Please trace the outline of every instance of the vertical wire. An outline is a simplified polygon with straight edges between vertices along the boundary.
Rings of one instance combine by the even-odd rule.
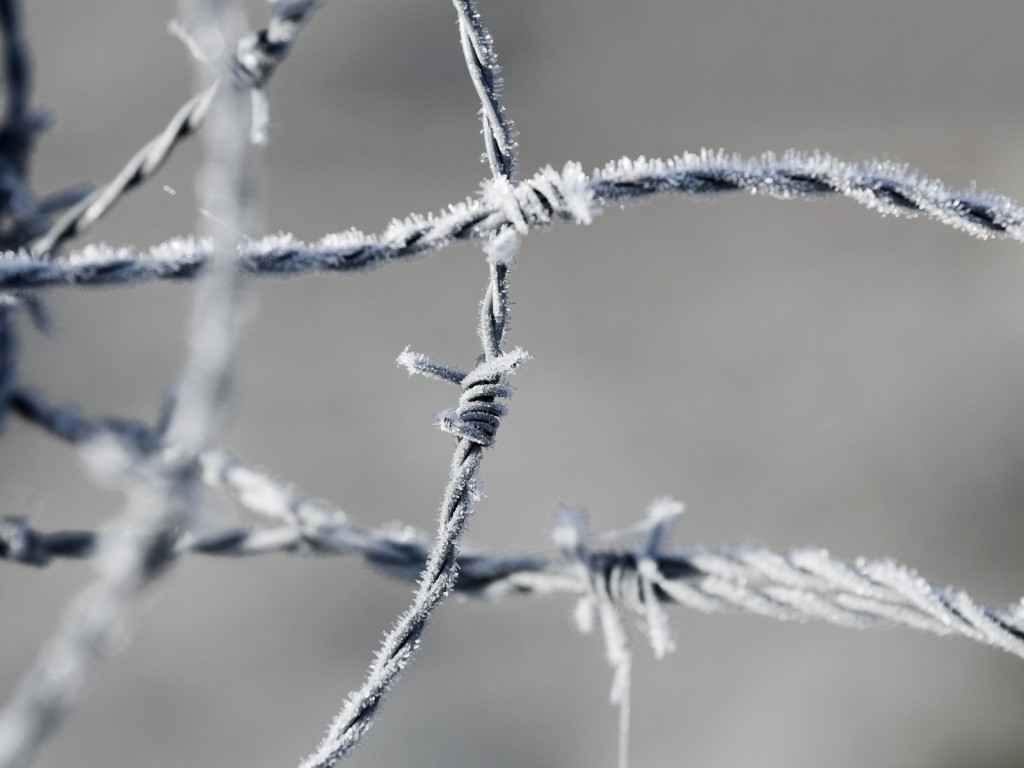
[[[463,424],[453,430],[460,435],[452,458],[449,480],[442,499],[436,537],[411,604],[388,633],[369,668],[361,688],[351,693],[316,750],[301,762],[300,768],[325,768],[347,755],[371,728],[386,693],[411,660],[433,611],[452,592],[458,571],[457,560],[458,544],[473,509],[483,448],[493,440],[493,435],[484,442]],[[502,179],[508,189],[515,166],[515,143],[499,99],[500,80],[489,34],[470,0],[455,0],[464,55],[472,80],[480,98],[487,154],[495,179]],[[480,386],[485,394],[473,396],[473,403],[482,404],[496,420],[505,410],[493,404],[495,388],[526,357],[524,352],[502,354],[509,307],[506,282],[509,260],[514,249],[504,248],[502,258],[489,258],[488,285],[479,316],[479,332],[484,354],[477,368],[460,378],[464,391],[460,412],[473,387]],[[415,362],[424,362],[423,357],[402,353],[412,372],[417,372]]]

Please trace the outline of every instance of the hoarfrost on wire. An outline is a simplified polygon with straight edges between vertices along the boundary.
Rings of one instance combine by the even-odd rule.
[[[485,597],[566,594],[577,599],[574,614],[580,632],[601,631],[612,676],[610,700],[619,707],[619,766],[628,762],[631,623],[636,624],[658,659],[675,650],[677,638],[665,607],[674,603],[707,612],[744,611],[779,620],[818,620],[853,628],[905,626],[941,635],[957,634],[1024,658],[1024,602],[990,609],[960,590],[933,585],[914,571],[889,560],[841,562],[819,547],[779,553],[757,546],[668,549],[667,538],[684,505],[666,497],[651,504],[643,522],[608,534],[590,534],[583,512],[563,508],[553,537],[562,556],[500,555],[461,547],[460,537],[478,499],[481,458],[494,441],[514,389],[507,381],[530,357],[519,346],[505,352],[509,310],[508,277],[524,235],[560,221],[588,225],[605,206],[638,204],[658,195],[711,196],[744,191],[787,201],[839,195],[885,215],[926,217],[979,238],[1002,237],[1024,243],[1024,207],[992,191],[955,191],[905,165],[876,161],[848,163],[821,152],[745,157],[712,149],[663,159],[623,158],[587,174],[573,161],[517,182],[517,136],[501,101],[501,78],[492,39],[473,0],[454,0],[464,58],[478,98],[490,176],[473,196],[434,212],[395,219],[377,235],[349,228],[307,243],[286,232],[257,239],[238,239],[249,216],[247,145],[266,142],[270,128],[267,83],[323,0],[272,0],[266,28],[232,35],[214,2],[183,3],[184,23],[174,27],[187,46],[199,53],[199,42],[185,29],[218,29],[219,40],[238,39],[234,50],[196,65],[204,87],[178,110],[163,131],[137,152],[111,182],[93,192],[76,186],[36,202],[22,177],[35,134],[47,121],[28,112],[28,65],[16,0],[0,0],[0,18],[6,47],[9,100],[3,134],[16,139],[1,147],[0,182],[6,203],[0,272],[0,397],[6,410],[77,447],[100,476],[129,493],[130,503],[118,523],[100,531],[38,532],[22,516],[0,520],[0,559],[41,567],[58,558],[96,558],[98,576],[69,606],[63,622],[0,714],[0,767],[25,765],[69,710],[91,667],[116,645],[142,591],[188,553],[234,557],[289,552],[360,556],[380,571],[417,584],[412,604],[400,614],[370,663],[362,685],[346,697],[319,747],[301,765],[324,768],[349,753],[371,727],[387,692],[412,659],[435,608],[454,591]],[[212,444],[225,396],[240,319],[241,273],[276,276],[318,271],[361,271],[426,256],[462,240],[476,241],[486,253],[487,286],[477,323],[483,353],[466,372],[407,349],[396,360],[404,369],[459,387],[458,405],[440,414],[437,426],[457,438],[433,540],[410,529],[362,530],[339,508],[305,499],[295,488],[241,463]],[[14,320],[21,307],[43,326],[42,289],[59,286],[134,285],[147,280],[184,280],[201,277],[189,355],[181,385],[155,427],[118,418],[88,418],[72,406],[56,407],[16,378]],[[207,169],[200,197],[216,198],[214,220],[227,223],[209,236],[179,236],[145,250],[97,244],[60,254],[64,242],[85,232],[129,191],[152,177],[179,144],[207,124]],[[270,523],[200,534],[200,483],[227,494]]]

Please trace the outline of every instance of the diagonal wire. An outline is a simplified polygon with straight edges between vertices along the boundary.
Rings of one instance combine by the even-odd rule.
[[[175,147],[184,139],[192,135],[198,130],[206,116],[216,91],[212,88],[194,96],[176,112],[164,130],[139,150],[110,182],[92,192],[67,211],[40,237],[31,246],[31,254],[37,258],[52,256],[60,244],[89,230],[123,196],[153,176],[168,158]]]
[[[662,194],[704,197],[746,191],[784,200],[845,197],[884,215],[928,218],[981,239],[1002,238],[1024,243],[1024,206],[1006,196],[972,189],[955,191],[905,166],[886,163],[846,163],[825,154],[790,152],[779,158],[769,154],[755,159],[707,151],[666,160],[621,160],[586,176],[577,163],[567,163],[560,172],[548,167],[503,191],[499,183],[488,181],[478,199],[455,204],[435,214],[410,216],[375,235],[352,230],[328,235],[309,245],[285,234],[244,242],[240,255],[242,268],[254,274],[273,276],[323,271],[366,271],[391,263],[425,257],[458,241],[486,241],[511,224],[522,233],[551,225],[557,220],[588,224],[599,207],[634,204]],[[99,245],[89,246],[58,261],[45,262],[14,253],[0,254],[0,290],[86,285],[118,286],[153,280],[187,280],[199,274],[209,257],[209,242],[189,237],[171,240],[145,251]]]
[[[33,243],[31,251],[36,258],[52,254],[62,243],[87,231],[124,195],[151,178],[164,164],[178,144],[198,131],[206,118],[218,86],[214,84],[191,98],[177,111],[162,132],[151,140],[134,155],[112,181],[98,189],[69,210],[42,236]],[[260,142],[266,139],[267,123],[264,89],[268,80],[289,52],[301,28],[326,0],[293,0],[272,3],[270,19],[267,26],[243,37],[238,43],[234,60],[235,77],[247,83],[253,92],[254,107],[253,138]]]

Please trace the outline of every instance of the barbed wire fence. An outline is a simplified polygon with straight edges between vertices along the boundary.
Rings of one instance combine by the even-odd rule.
[[[619,766],[627,765],[631,647],[629,622],[634,619],[659,659],[675,648],[666,606],[678,605],[706,612],[739,611],[782,620],[815,620],[856,628],[899,626],[968,638],[1024,658],[1024,600],[1004,607],[986,607],[958,589],[931,584],[912,570],[889,560],[842,562],[820,548],[777,553],[758,546],[667,549],[666,539],[683,506],[670,498],[654,502],[641,523],[603,536],[590,534],[580,511],[562,508],[555,538],[561,557],[499,554],[463,548],[459,542],[480,493],[478,475],[485,449],[493,445],[513,390],[507,379],[530,359],[522,348],[506,351],[511,269],[523,235],[558,222],[588,224],[602,206],[633,204],[657,195],[709,196],[742,191],[788,200],[842,196],[888,216],[925,217],[975,237],[1024,241],[1024,206],[992,192],[955,191],[902,165],[880,162],[849,164],[820,153],[748,158],[707,151],[664,160],[619,160],[588,176],[576,162],[517,181],[516,135],[501,103],[501,82],[492,40],[473,0],[454,0],[465,61],[481,104],[486,156],[492,173],[475,199],[396,222],[376,236],[348,229],[308,244],[286,235],[240,239],[252,216],[250,151],[268,139],[267,83],[325,0],[272,1],[266,27],[243,34],[232,6],[216,2],[184,3],[176,31],[195,57],[200,89],[110,183],[93,191],[78,185],[39,199],[29,190],[28,167],[35,140],[48,118],[31,112],[31,68],[17,0],[1,0],[8,110],[0,130],[1,257],[0,398],[9,413],[78,448],[87,461],[115,478],[130,499],[124,514],[103,531],[39,531],[25,516],[6,516],[0,528],[0,557],[16,565],[45,566],[59,558],[95,558],[98,576],[68,607],[60,626],[0,712],[0,766],[26,766],[72,708],[87,674],[109,651],[145,588],[187,555],[248,556],[277,552],[359,556],[388,575],[418,583],[413,602],[384,638],[362,685],[344,700],[322,743],[300,764],[305,768],[328,766],[347,755],[371,727],[388,691],[414,656],[435,608],[454,591],[488,599],[564,593],[578,599],[577,624],[585,632],[600,627],[614,674],[612,701],[620,706]],[[482,351],[474,366],[464,371],[406,349],[396,361],[408,371],[459,386],[458,406],[439,415],[438,427],[457,439],[434,541],[403,530],[361,528],[338,508],[308,499],[272,475],[247,466],[215,445],[241,323],[239,301],[248,275],[274,276],[307,272],[361,272],[431,254],[461,240],[477,241],[486,253],[487,287],[477,322]],[[17,328],[27,321],[45,327],[44,290],[61,286],[136,285],[148,280],[195,280],[198,284],[188,360],[157,424],[86,415],[73,406],[56,406],[17,375]],[[204,234],[168,241],[147,251],[98,245],[60,252],[70,239],[83,235],[127,193],[150,179],[180,142],[205,131],[206,161],[201,178]],[[265,524],[196,534],[204,512],[199,485],[219,490],[267,520]]]

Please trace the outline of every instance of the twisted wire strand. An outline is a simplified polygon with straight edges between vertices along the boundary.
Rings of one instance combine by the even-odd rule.
[[[178,144],[198,131],[206,118],[219,85],[215,84],[192,97],[175,113],[163,131],[141,148],[112,180],[82,199],[55,222],[31,247],[31,255],[38,260],[55,251],[62,243],[87,231],[116,204],[121,197],[150,179],[162,167]],[[254,119],[252,123],[252,137],[258,144],[266,140],[269,119],[265,103],[265,87],[270,77],[288,54],[300,30],[325,0],[294,0],[290,2],[274,2],[271,7],[271,16],[267,26],[245,36],[238,42],[233,62],[233,77],[247,84],[252,91]]]
[[[324,4],[327,0],[274,0],[271,4],[271,16],[267,26],[244,37],[238,44],[235,60],[237,75],[250,84],[252,103],[252,122],[250,137],[254,144],[264,144],[269,136],[270,124],[269,105],[266,94],[266,85],[273,73],[288,54],[300,31],[316,10]]]
[[[31,63],[24,34],[21,6],[19,0],[0,0],[0,34],[3,40],[3,59],[6,105],[3,123],[0,127],[0,212],[10,219],[4,232],[0,233],[0,247],[18,248],[25,244],[25,232],[42,218],[38,206],[24,180],[36,132],[43,127],[43,121],[29,115],[32,74]],[[13,320],[16,308],[24,302],[32,309],[41,312],[41,303],[37,300],[30,300],[8,293],[0,294],[0,433],[5,426],[9,399],[16,385],[16,362],[18,349]]]
[[[43,115],[31,115],[30,110],[32,69],[19,0],[0,0],[0,34],[3,40],[3,60],[6,106],[3,123],[0,127],[0,205],[4,226],[0,236],[0,248],[18,248],[24,246],[31,232],[46,219],[25,181],[36,134],[46,126],[47,121]],[[16,363],[18,348],[14,327],[14,316],[17,308],[24,305],[35,320],[40,320],[45,313],[38,297],[27,297],[3,292],[0,296],[0,433],[5,425],[8,400],[16,385]]]
[[[1020,645],[1024,632],[1024,609],[1021,604],[997,610],[977,605],[959,591],[929,585],[890,561],[846,563],[831,559],[823,549],[802,549],[780,555],[751,545],[710,551],[696,548],[657,554],[650,569],[652,558],[611,550],[593,550],[587,558],[588,570],[618,585],[616,591],[623,605],[652,607],[651,593],[661,602],[673,602],[707,612],[743,611],[783,620],[817,619],[849,627],[907,626],[939,634],[956,633],[1021,654]],[[430,543],[406,530],[364,531],[350,524],[342,513],[301,498],[294,490],[263,473],[245,467],[221,451],[209,450],[199,456],[205,482],[231,491],[246,508],[285,522],[276,528],[233,529],[198,539],[181,540],[176,551],[238,556],[280,551],[326,554],[359,553],[380,570],[399,579],[414,579],[425,562]],[[532,555],[500,557],[469,551],[459,558],[460,574],[454,588],[466,593],[495,598],[510,594],[585,593],[585,587],[567,564]],[[142,450],[153,450],[160,438],[136,422],[116,419],[87,420],[71,407],[50,407],[37,393],[17,388],[9,395],[12,410],[63,439],[80,443],[94,439],[99,432],[108,431]],[[97,534],[80,532],[38,534],[21,521],[8,521],[4,527],[3,557],[16,562],[41,564],[53,557],[84,555],[94,551]],[[419,371],[443,380],[459,379],[462,373],[419,357]]]
[[[395,221],[380,234],[366,234],[354,229],[327,235],[311,244],[281,233],[242,244],[239,263],[249,273],[274,276],[323,271],[367,271],[390,263],[425,257],[458,241],[487,241],[510,224],[521,234],[551,225],[556,219],[587,225],[600,207],[638,203],[662,193],[698,197],[745,191],[785,200],[843,196],[884,215],[928,218],[981,239],[1004,238],[1024,243],[1024,205],[991,191],[954,191],[906,166],[877,162],[863,164],[842,162],[826,154],[790,152],[779,158],[770,154],[750,159],[705,151],[668,160],[622,160],[586,176],[577,163],[567,163],[560,172],[547,167],[503,193],[501,182],[486,182],[479,197],[428,215],[414,215]],[[187,280],[199,274],[209,257],[209,243],[201,238],[175,238],[147,250],[101,245],[90,245],[56,261],[45,262],[15,251],[0,255],[0,290],[27,289],[63,286],[119,286],[154,280]]]
[[[665,617],[657,612],[658,607],[676,604],[707,613],[750,613],[781,621],[820,621],[854,629],[904,627],[939,635],[956,635],[999,648],[1024,659],[1024,601],[994,609],[977,602],[962,590],[929,583],[912,570],[889,560],[840,561],[821,548],[800,548],[780,553],[746,543],[714,549],[693,547],[643,554],[625,547],[587,545],[583,554],[551,558],[536,554],[498,555],[478,550],[461,551],[457,558],[459,573],[452,589],[471,597],[498,600],[513,596],[567,595],[588,600],[596,591],[643,620],[657,657],[673,649]],[[237,557],[282,552],[322,555],[360,554],[379,572],[410,583],[421,573],[432,542],[408,528],[360,529],[341,512],[302,498],[267,475],[243,466],[222,452],[210,451],[202,456],[203,473],[209,483],[228,487],[249,509],[294,522],[273,527],[235,528],[200,537],[185,537],[176,544],[175,555],[190,553]],[[38,532],[22,518],[10,517],[0,522],[0,558],[26,565],[45,566],[57,558],[80,558],[94,555],[104,534],[90,531]]]
[[[521,349],[503,352],[510,305],[507,292],[508,269],[518,247],[520,235],[509,225],[496,231],[485,246],[489,270],[488,285],[480,308],[478,330],[483,352],[474,368],[466,373],[405,350],[397,361],[411,373],[423,374],[457,385],[463,390],[457,409],[442,415],[438,427],[457,436],[449,478],[442,500],[436,536],[419,579],[413,602],[387,634],[367,672],[363,686],[351,693],[314,752],[301,761],[300,768],[326,768],[349,753],[373,724],[386,693],[412,659],[435,608],[454,590],[458,575],[458,545],[479,496],[479,471],[484,448],[492,446],[506,408],[494,401],[511,397],[512,389],[505,380],[529,358]],[[455,0],[465,60],[482,105],[482,122],[496,193],[518,207],[510,184],[515,165],[515,149],[500,101],[496,62],[490,37],[471,0]]]
[[[48,254],[53,254],[60,244],[89,230],[123,196],[149,179],[161,168],[177,145],[183,140],[197,132],[204,119],[216,92],[216,88],[212,88],[194,96],[178,109],[164,129],[140,149],[111,181],[93,191],[68,210],[40,237],[33,243],[30,250],[34,259],[40,259]]]
[[[47,231],[50,225],[48,216],[75,204],[91,191],[91,187],[76,186],[37,200],[30,189],[27,180],[30,159],[37,135],[52,125],[52,115],[46,111],[30,110],[33,72],[29,46],[24,34],[23,12],[19,0],[0,0],[0,33],[3,39],[4,56],[3,63],[6,98],[6,105],[3,123],[0,127],[0,191],[3,195],[2,211],[9,219],[0,236],[0,248],[11,250],[25,248],[31,239]]]
[[[584,555],[556,560],[538,555],[497,555],[477,550],[460,552],[454,589],[468,595],[496,599],[510,595],[587,594],[593,577],[603,579],[616,602],[638,613],[654,631],[650,635],[658,657],[674,646],[656,605],[674,603],[705,612],[748,612],[779,620],[817,620],[854,628],[905,626],[937,634],[959,634],[1024,657],[1024,601],[1004,608],[989,608],[974,602],[960,590],[928,584],[912,571],[887,560],[845,562],[832,558],[825,549],[803,548],[780,554],[751,544],[711,550],[695,546],[666,552],[663,544],[674,516],[664,513],[639,531],[645,535],[643,548],[592,547],[592,543],[609,537],[592,537]],[[198,457],[204,483],[230,492],[242,506],[279,524],[272,527],[235,528],[200,537],[179,539],[174,552],[238,557],[279,552],[325,555],[359,554],[382,573],[401,580],[414,581],[423,569],[431,542],[407,527],[366,530],[354,525],[342,511],[305,498],[290,486],[241,463],[223,451],[209,448]],[[151,452],[160,446],[160,436],[137,422],[117,419],[87,419],[70,406],[50,407],[37,393],[15,388],[9,401],[14,412],[61,438],[81,445],[107,432],[140,452]],[[7,518],[0,527],[0,558],[27,565],[45,565],[55,558],[84,557],[96,553],[102,533],[82,531],[40,533],[21,518]],[[407,352],[399,359],[419,372],[444,381],[459,377],[462,373]],[[581,562],[589,576],[580,578]]]
[[[363,685],[350,695],[315,751],[301,762],[302,768],[329,766],[350,752],[372,725],[386,692],[411,660],[433,611],[455,587],[458,574],[457,546],[472,511],[472,502],[479,498],[478,475],[483,449],[492,445],[503,407],[492,407],[494,398],[511,396],[511,389],[501,381],[522,364],[527,356],[519,349],[496,357],[487,353],[472,371],[465,373],[436,363],[406,350],[398,360],[411,373],[420,373],[457,384],[464,390],[459,407],[450,417],[442,419],[442,428],[457,435],[458,440],[452,460],[450,478],[442,499],[437,534],[418,579],[418,587],[412,603],[387,634],[368,671]],[[481,312],[481,329],[493,327],[495,323],[484,318],[491,313],[490,304],[485,298]],[[504,296],[503,289],[490,286],[488,290]],[[503,270],[498,279],[505,279]]]
[[[513,124],[507,117],[501,99],[501,94],[503,83],[493,46],[493,39],[483,22],[475,0],[452,0],[457,12],[463,55],[481,105],[482,132],[485,140],[486,156],[494,178],[502,177],[510,181],[514,180],[516,168],[516,144]]]

